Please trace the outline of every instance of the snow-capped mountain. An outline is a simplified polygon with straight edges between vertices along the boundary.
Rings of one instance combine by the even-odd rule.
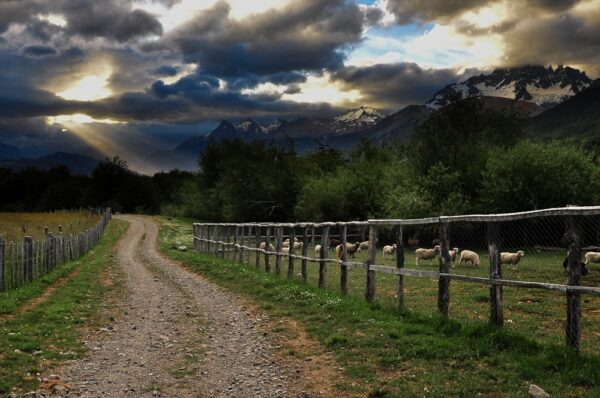
[[[490,74],[471,77],[464,82],[451,84],[438,91],[426,105],[432,109],[438,109],[446,105],[453,100],[473,96],[482,96],[499,97],[525,101],[534,103],[544,108],[550,108],[579,93],[592,84],[592,80],[585,75],[585,73],[573,68],[560,66],[554,70],[551,66],[547,68],[541,66],[527,66],[519,68],[497,69]]]
[[[333,131],[342,133],[347,131],[367,128],[376,124],[386,117],[380,111],[368,106],[362,106],[358,108],[350,110],[334,118],[329,124]]]
[[[236,126],[237,130],[247,133],[254,134],[267,134],[269,131],[269,129],[261,124],[250,119],[246,119],[240,123]]]

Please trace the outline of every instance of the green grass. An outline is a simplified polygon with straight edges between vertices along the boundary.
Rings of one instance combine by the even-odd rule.
[[[13,314],[20,304],[41,294],[45,288],[58,278],[67,275],[76,268],[80,267],[79,273],[54,291],[47,299],[28,311],[0,322],[0,394],[8,393],[15,387],[17,392],[34,389],[39,383],[37,376],[61,361],[80,357],[85,350],[82,340],[83,328],[97,328],[109,322],[109,317],[101,311],[108,297],[113,297],[121,288],[119,284],[112,283],[112,278],[118,270],[110,268],[113,264],[113,252],[117,241],[127,227],[126,223],[113,219],[96,247],[77,261],[67,263],[41,279],[16,290],[0,295],[0,304],[3,314]],[[111,282],[107,284],[107,277]]]
[[[234,291],[249,297],[274,318],[292,316],[305,328],[310,336],[334,353],[348,380],[340,382],[341,389],[375,397],[526,396],[529,383],[538,384],[553,396],[600,396],[600,358],[596,351],[588,349],[597,340],[585,336],[593,335],[599,326],[589,312],[598,307],[598,301],[584,297],[584,353],[578,356],[563,347],[564,294],[512,289],[505,289],[505,317],[511,320],[503,330],[487,326],[489,289],[472,284],[451,282],[451,321],[436,315],[436,280],[405,277],[407,310],[399,313],[394,309],[395,277],[377,274],[377,303],[364,303],[364,270],[355,270],[350,273],[349,284],[351,294],[344,298],[338,292],[338,266],[328,266],[327,290],[316,289],[317,265],[309,265],[309,283],[305,285],[296,277],[293,281],[255,270],[253,266],[242,265],[192,252],[183,253],[171,249],[172,242],[177,240],[191,245],[191,222],[171,219],[165,220],[161,232],[161,249],[193,270]],[[505,278],[564,282],[561,267],[545,255],[527,257],[518,271],[505,270]],[[475,275],[485,275],[485,270],[473,270],[463,266],[452,271]],[[437,264],[420,266],[426,269],[437,269]],[[407,265],[411,263],[410,253],[407,257]],[[282,275],[286,275],[287,268],[283,266]]]

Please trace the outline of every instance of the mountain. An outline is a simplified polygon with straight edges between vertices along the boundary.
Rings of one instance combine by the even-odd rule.
[[[19,148],[17,147],[0,142],[0,159],[15,159],[19,157],[21,152]]]
[[[362,137],[378,142],[394,140],[400,140],[407,139],[415,130],[418,124],[435,111],[424,105],[410,105],[397,112],[384,118],[380,122],[368,129],[362,132]]]
[[[331,130],[337,133],[344,133],[353,132],[374,126],[383,119],[385,118],[385,115],[373,108],[368,106],[363,106],[359,108],[350,110],[334,118],[329,124]]]
[[[90,175],[100,162],[99,160],[87,156],[70,153],[58,152],[51,155],[44,156],[36,159],[25,158],[13,159],[0,159],[0,168],[8,168],[14,170],[22,170],[28,167],[35,167],[41,170],[47,170],[54,167],[63,165],[69,168],[72,174]]]
[[[600,135],[600,78],[589,87],[577,95],[572,97],[560,104],[528,120],[526,127],[529,133],[533,135],[547,138],[551,138],[583,135],[591,137],[597,140]]]
[[[573,68],[559,66],[556,70],[551,67],[546,68],[542,66],[526,66],[518,68],[496,69],[490,74],[471,77],[463,82],[448,85],[436,93],[431,100],[425,104],[432,109],[438,109],[457,99],[473,96],[499,97],[530,102],[544,108],[550,108],[579,93],[592,84],[592,80],[585,75],[585,73]]]

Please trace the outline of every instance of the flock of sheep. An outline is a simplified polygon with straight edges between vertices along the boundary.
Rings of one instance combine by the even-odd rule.
[[[454,268],[458,256],[458,264],[469,263],[474,267],[478,267],[481,265],[479,256],[476,252],[469,250],[460,250],[455,247],[447,252]],[[441,249],[440,245],[435,245],[434,248],[417,248],[415,251],[415,265],[419,265],[422,260],[433,260],[441,254]],[[525,256],[524,252],[520,250],[516,252],[500,252],[500,264],[511,264],[513,270],[516,270],[521,258]],[[362,241],[364,242],[346,243],[346,248],[347,254],[353,257],[355,254],[369,249],[370,241]],[[335,250],[337,260],[341,260],[343,249],[342,242],[336,239],[330,239],[329,246],[329,250]],[[600,263],[600,252],[590,252],[585,253],[585,262],[582,264],[586,273],[585,265],[589,263]],[[383,258],[390,258],[395,255],[397,248],[397,244],[385,245],[383,248]],[[287,239],[282,243],[281,254],[289,254],[290,248],[290,240]],[[293,243],[294,250],[302,249],[303,243],[295,239]],[[317,244],[314,248],[315,257],[320,257],[321,245]],[[266,242],[262,241],[260,245],[260,249],[265,250],[266,246]],[[409,245],[414,245],[418,244],[418,240],[408,241]],[[275,251],[275,247],[271,244],[269,244],[270,251]]]

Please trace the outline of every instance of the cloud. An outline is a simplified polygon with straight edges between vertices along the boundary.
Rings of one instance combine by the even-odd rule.
[[[168,65],[161,65],[153,70],[153,74],[160,77],[165,76],[174,76],[178,74],[180,70],[180,68],[174,66]]]
[[[43,57],[47,56],[56,55],[57,54],[57,50],[55,48],[47,46],[39,45],[33,45],[26,47],[23,49],[23,53],[29,56],[36,57]]]
[[[479,8],[493,2],[493,0],[445,0],[441,1],[437,0],[388,0],[387,4],[389,9],[396,17],[397,22],[402,24],[413,23],[417,20],[424,21],[444,21],[457,16],[469,10]]]

